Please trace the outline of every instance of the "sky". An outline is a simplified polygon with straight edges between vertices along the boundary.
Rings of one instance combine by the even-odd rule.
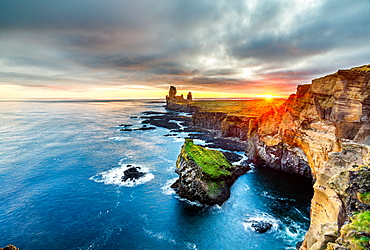
[[[310,83],[312,79],[336,72],[341,69],[370,64],[370,0],[173,0],[0,0],[0,99],[58,98],[89,99],[163,98],[171,85],[176,86],[180,95],[192,91],[194,97],[248,97],[269,94],[276,96],[288,96],[296,90],[297,85]]]

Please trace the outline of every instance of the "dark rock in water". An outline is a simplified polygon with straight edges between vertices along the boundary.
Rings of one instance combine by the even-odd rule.
[[[150,111],[143,111],[145,112],[141,112],[145,115],[165,115],[170,114],[168,112],[164,112]]]
[[[133,129],[130,129],[126,128],[124,129],[120,129],[120,131],[133,131]]]
[[[133,119],[137,119],[139,117],[137,116],[132,116],[129,118]]]
[[[162,136],[168,137],[171,136],[177,136],[177,134],[166,134]]]
[[[260,221],[258,222],[256,221],[251,224],[251,225],[254,229],[256,231],[260,233],[264,233],[268,231],[272,226],[272,224],[268,222]]]
[[[127,165],[128,169],[123,172],[124,174],[125,175],[121,177],[122,181],[124,181],[131,180],[135,182],[138,179],[144,176],[145,176],[146,173],[137,171],[141,169],[140,167],[134,167],[131,165]]]
[[[125,127],[131,127],[133,125],[129,124],[121,124],[118,126]]]
[[[298,243],[297,241],[296,248],[298,250],[301,248],[301,247],[303,243],[303,241],[299,241]]]
[[[240,161],[243,157],[240,155],[235,153],[229,152],[222,152],[227,159],[231,162],[236,162]]]
[[[134,130],[143,130],[141,131],[149,130],[153,130],[157,128],[155,127],[148,127],[144,125],[145,126],[143,126],[140,128]]]

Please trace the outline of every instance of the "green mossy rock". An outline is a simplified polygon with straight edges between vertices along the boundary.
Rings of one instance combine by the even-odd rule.
[[[230,197],[230,188],[237,178],[248,171],[250,167],[244,166],[233,166],[220,151],[208,149],[195,144],[192,139],[186,139],[182,147],[176,163],[177,167],[175,173],[179,174],[179,178],[171,187],[175,189],[178,195],[191,201],[197,201],[202,204],[216,205],[215,204],[221,205]]]

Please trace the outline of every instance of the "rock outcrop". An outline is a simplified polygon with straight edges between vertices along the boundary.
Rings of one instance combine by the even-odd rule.
[[[19,250],[19,248],[18,248],[13,245],[9,245],[3,248],[0,248],[0,250]]]
[[[184,95],[177,96],[177,91],[176,87],[172,86],[170,86],[169,93],[170,94],[166,96],[166,108],[170,109],[179,110],[187,112],[187,104],[193,101],[191,92],[189,92],[186,99],[182,96]]]
[[[246,166],[233,166],[220,151],[208,149],[194,144],[192,139],[185,139],[185,142],[182,147],[176,163],[176,172],[179,176],[179,178],[171,187],[175,189],[178,195],[191,201],[196,201],[202,204],[214,205],[216,204],[221,205],[229,198],[231,186],[239,176],[247,172],[249,168]]]

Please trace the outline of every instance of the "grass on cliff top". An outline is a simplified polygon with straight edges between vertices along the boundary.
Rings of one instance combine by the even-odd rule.
[[[365,192],[363,193],[358,193],[358,197],[361,202],[365,204],[370,204],[370,192]]]
[[[188,155],[193,161],[199,165],[204,172],[212,178],[218,178],[222,176],[228,176],[232,174],[228,171],[232,168],[231,164],[220,151],[215,150],[207,149],[201,146],[195,145],[191,139],[185,139],[185,150]]]
[[[355,213],[351,220],[351,223],[344,225],[341,230],[342,232],[342,237],[347,238],[350,245],[349,244],[350,249],[356,249],[360,250],[365,249],[369,249],[370,245],[370,211],[364,211],[366,212]]]
[[[203,100],[197,101],[192,102],[192,105],[199,107],[201,111],[214,112],[221,112],[226,113],[229,115],[243,116],[250,117],[258,117],[262,114],[268,111],[272,108],[276,108],[282,104],[287,100],[285,99],[256,99],[254,100],[211,100],[207,101]]]
[[[370,71],[370,64],[368,65],[364,65],[359,67],[355,67],[350,70],[355,70],[367,72]]]

